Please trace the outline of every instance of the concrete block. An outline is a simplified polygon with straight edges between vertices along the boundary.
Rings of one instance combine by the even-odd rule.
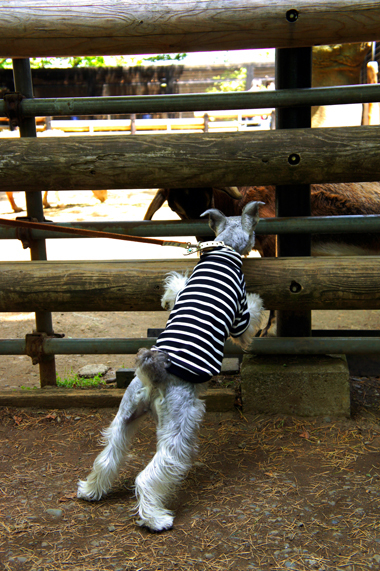
[[[234,358],[228,357],[230,358],[223,358],[221,370],[221,374],[224,375],[235,375],[239,373],[240,367],[240,363],[239,358]]]
[[[116,378],[117,388],[127,388],[133,379],[135,375],[135,369],[129,368],[122,368],[117,370],[116,371]]]
[[[350,398],[349,375],[347,361],[344,355],[333,355],[315,356],[299,355],[295,356],[245,355],[241,368],[242,395],[243,409],[244,413],[280,414],[311,417],[316,416],[350,417]]]

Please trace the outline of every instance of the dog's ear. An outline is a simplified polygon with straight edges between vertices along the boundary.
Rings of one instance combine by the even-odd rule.
[[[241,219],[242,228],[249,234],[253,231],[257,224],[259,220],[259,209],[260,205],[264,205],[265,203],[258,201],[252,201],[247,204],[243,209]]]
[[[217,236],[223,231],[226,225],[226,218],[224,214],[220,211],[216,209],[210,209],[201,214],[202,217],[209,215],[209,225],[216,235]]]

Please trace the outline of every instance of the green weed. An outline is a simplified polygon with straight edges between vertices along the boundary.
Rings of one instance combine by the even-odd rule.
[[[100,385],[104,385],[105,382],[100,375],[95,375],[94,377],[88,378],[81,377],[76,373],[71,372],[71,374],[67,376],[63,379],[57,375],[57,386],[66,388],[85,387],[96,387]]]

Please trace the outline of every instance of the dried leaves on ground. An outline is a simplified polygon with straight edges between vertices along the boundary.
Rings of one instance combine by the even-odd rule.
[[[282,570],[359,571],[380,568],[380,499],[379,476],[380,426],[376,407],[366,407],[358,392],[355,417],[351,419],[304,419],[284,417],[244,417],[243,413],[207,415],[201,432],[200,453],[174,505],[177,515],[173,530],[155,535],[136,526],[134,516],[133,480],[154,453],[155,433],[154,424],[147,420],[138,436],[112,492],[106,499],[94,504],[75,498],[77,480],[86,476],[98,451],[100,432],[111,420],[115,410],[68,410],[46,411],[11,409],[0,409],[0,506],[0,568],[9,571],[51,571],[68,569],[78,571],[147,571],[185,569],[220,571],[233,570]]]

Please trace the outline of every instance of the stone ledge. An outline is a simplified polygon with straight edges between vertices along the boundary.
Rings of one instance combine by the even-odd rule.
[[[118,407],[125,391],[124,389],[110,389],[106,390],[88,389],[65,389],[50,387],[46,387],[42,389],[0,391],[0,406],[60,409],[71,408],[107,408]],[[207,412],[227,412],[234,411],[235,392],[231,389],[209,389],[200,397],[206,400]]]

